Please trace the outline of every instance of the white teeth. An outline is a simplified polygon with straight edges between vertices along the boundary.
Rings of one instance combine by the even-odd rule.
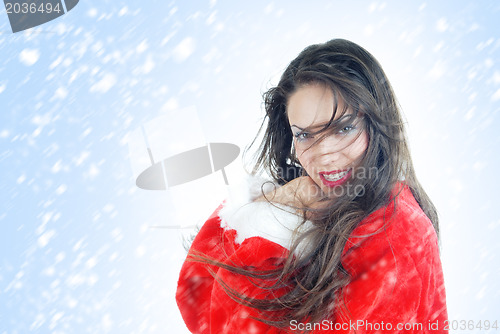
[[[343,172],[332,174],[323,174],[323,177],[328,181],[336,181],[344,177],[348,172],[349,171],[343,171]]]

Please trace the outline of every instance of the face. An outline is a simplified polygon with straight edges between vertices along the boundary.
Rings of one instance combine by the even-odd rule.
[[[313,134],[332,119],[336,104],[337,110],[334,121],[353,112],[348,108],[346,112],[342,113],[344,105],[340,99],[336,102],[331,88],[321,84],[308,84],[300,87],[290,96],[287,102],[287,114],[293,137],[297,157],[305,171],[323,191],[326,195],[335,187],[344,183],[351,176],[353,169],[363,156],[368,146],[368,136],[362,128],[362,120],[358,118],[334,133],[330,134],[320,141],[316,142],[323,133]]]

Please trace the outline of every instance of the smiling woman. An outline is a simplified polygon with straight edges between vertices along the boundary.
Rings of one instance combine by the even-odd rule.
[[[323,191],[328,194],[332,188],[342,184],[352,175],[352,170],[358,165],[368,146],[368,139],[366,133],[363,129],[364,124],[360,115],[354,115],[352,109],[348,115],[344,103],[340,100],[336,103],[333,92],[329,87],[319,83],[311,83],[298,88],[288,99],[287,112],[289,121],[294,138],[294,143],[296,155],[305,171]],[[316,140],[315,135],[319,133],[333,124],[335,132]]]
[[[380,65],[366,50],[349,41],[338,39],[308,47],[288,66],[277,85],[265,94],[266,130],[258,152],[253,174],[265,171],[271,178],[271,182],[252,177],[240,195],[236,190],[207,221],[194,240],[180,274],[177,301],[187,326],[194,333],[279,333],[302,332],[368,333],[381,330],[397,333],[443,333],[447,312],[443,277],[438,246],[438,220],[435,208],[418,181],[413,168],[400,112],[392,89]]]

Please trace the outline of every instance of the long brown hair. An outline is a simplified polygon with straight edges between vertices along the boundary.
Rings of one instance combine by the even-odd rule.
[[[282,267],[274,271],[261,272],[220,264],[224,268],[252,278],[269,279],[276,283],[274,289],[286,288],[286,292],[273,299],[260,300],[250,299],[226,286],[226,292],[237,301],[262,311],[262,321],[283,328],[289,327],[291,320],[317,322],[331,316],[331,310],[340,303],[339,294],[349,282],[350,277],[342,264],[342,252],[351,233],[361,221],[376,210],[388,204],[393,190],[398,181],[404,180],[422,209],[432,222],[437,233],[439,229],[436,209],[418,181],[413,166],[404,128],[404,123],[391,85],[377,60],[363,48],[347,40],[335,39],[323,44],[312,45],[303,50],[286,68],[277,86],[270,89],[264,95],[266,115],[261,130],[265,129],[262,141],[258,147],[254,172],[266,171],[277,183],[284,184],[305,173],[295,154],[292,142],[293,136],[287,118],[287,102],[291,94],[304,85],[318,83],[330,88],[356,116],[363,115],[363,129],[368,135],[369,143],[365,154],[359,164],[365,171],[375,167],[377,172],[351,178],[352,186],[362,186],[363,192],[348,192],[307,217],[313,224],[297,237],[290,251],[290,255]],[[302,241],[315,247],[308,247],[298,256],[292,255]],[[322,131],[327,132],[337,125],[331,121]],[[215,263],[194,255],[192,259]],[[274,311],[281,311],[278,319],[272,316]],[[307,208],[303,214],[305,222]]]

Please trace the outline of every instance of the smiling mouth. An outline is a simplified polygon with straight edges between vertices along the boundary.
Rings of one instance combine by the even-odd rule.
[[[351,169],[347,170],[339,170],[328,172],[323,172],[319,173],[321,179],[323,183],[327,186],[331,187],[339,185],[346,181],[351,173]]]

